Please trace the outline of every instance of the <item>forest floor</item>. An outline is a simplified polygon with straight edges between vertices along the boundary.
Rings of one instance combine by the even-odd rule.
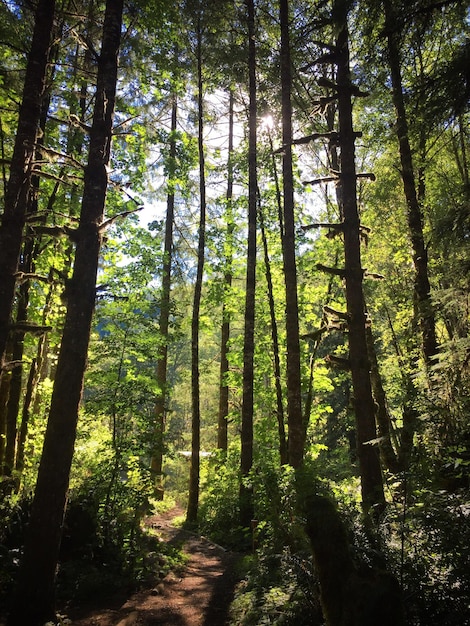
[[[183,546],[183,550],[188,556],[188,561],[182,572],[169,574],[162,580],[155,580],[155,586],[133,593],[128,597],[122,593],[107,599],[101,598],[91,599],[85,606],[67,611],[67,615],[72,621],[72,626],[225,626],[228,622],[229,609],[239,577],[237,573],[237,562],[240,556],[234,552],[230,552],[204,538],[174,526],[171,521],[180,513],[177,509],[167,513],[156,515],[146,520],[147,524],[157,531],[162,540]]]

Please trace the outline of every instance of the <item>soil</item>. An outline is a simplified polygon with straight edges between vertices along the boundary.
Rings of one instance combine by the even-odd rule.
[[[181,574],[170,573],[162,580],[156,580],[154,587],[136,592],[127,597],[121,593],[111,598],[90,600],[88,606],[67,610],[67,617],[71,619],[73,626],[224,626],[228,623],[229,607],[238,581],[236,564],[239,558],[236,553],[230,552],[202,537],[173,526],[171,520],[181,512],[174,510],[168,513],[151,517],[145,522],[157,531],[162,540],[181,545],[190,558]]]

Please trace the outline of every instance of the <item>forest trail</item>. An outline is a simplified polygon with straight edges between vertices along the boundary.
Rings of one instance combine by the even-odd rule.
[[[174,510],[166,514],[156,515],[148,519],[147,523],[159,533],[163,540],[182,546],[189,558],[184,570],[178,575],[170,573],[162,580],[157,580],[154,587],[133,593],[128,597],[118,596],[112,599],[104,608],[96,602],[91,602],[88,608],[68,612],[73,626],[223,626],[227,623],[229,608],[237,581],[236,566],[239,555],[227,551],[206,539],[173,526],[171,520],[178,514]]]

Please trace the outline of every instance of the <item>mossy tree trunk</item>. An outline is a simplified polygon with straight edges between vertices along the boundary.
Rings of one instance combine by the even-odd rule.
[[[339,118],[341,199],[342,203],[346,294],[349,353],[349,358],[354,396],[354,403],[358,459],[359,463],[363,507],[367,511],[374,507],[377,512],[383,509],[385,501],[378,446],[370,443],[376,439],[375,409],[370,376],[370,364],[368,356],[366,334],[366,313],[363,289],[363,279],[364,271],[361,264],[361,226],[357,203],[355,152],[355,137],[352,114],[352,99],[353,87],[350,74],[347,14],[343,1],[339,0],[335,5],[337,37],[336,42],[338,110]]]
[[[422,336],[422,351],[427,366],[430,367],[437,352],[437,345],[434,308],[432,302],[428,266],[428,252],[424,237],[422,202],[424,198],[424,192],[418,193],[414,168],[412,150],[410,144],[408,122],[404,99],[400,60],[399,21],[393,7],[393,3],[386,1],[384,5],[387,39],[389,68],[391,77],[393,102],[396,114],[396,131],[399,147],[403,188],[407,206],[407,213],[408,225],[413,252],[413,261],[415,273],[414,282],[414,294],[416,306],[416,312]],[[422,173],[417,179],[423,181]]]

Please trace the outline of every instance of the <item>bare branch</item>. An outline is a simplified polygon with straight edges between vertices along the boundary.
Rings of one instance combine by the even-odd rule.
[[[344,224],[342,223],[314,223],[312,224],[300,226],[303,231],[307,231],[316,228],[325,228],[332,229],[340,231],[344,229]]]
[[[345,278],[346,274],[346,272],[344,269],[336,268],[329,267],[319,263],[317,264],[316,265],[316,269],[323,272],[344,278]]]
[[[41,275],[34,273],[23,272],[19,271],[21,272],[16,272],[14,276],[17,282],[17,283],[21,284],[26,282],[30,280],[37,280],[37,281],[49,283],[50,281],[47,276]]]

